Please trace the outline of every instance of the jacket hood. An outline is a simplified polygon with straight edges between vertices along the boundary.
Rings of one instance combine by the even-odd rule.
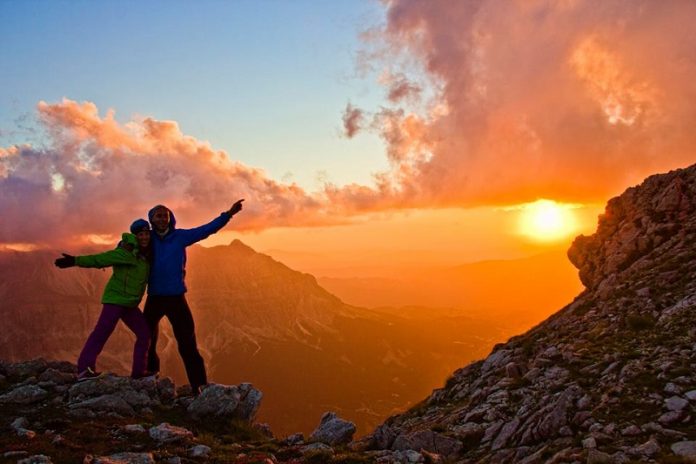
[[[123,233],[122,236],[122,244],[128,244],[134,246],[132,247],[137,247],[137,239],[135,235],[130,233]]]
[[[154,224],[152,222],[152,218],[155,210],[159,208],[163,208],[169,211],[170,217],[169,229],[174,230],[176,227],[176,220],[174,214],[171,209],[170,209],[164,205],[158,204],[149,210],[148,215],[148,219],[151,225],[153,230],[155,230]]]

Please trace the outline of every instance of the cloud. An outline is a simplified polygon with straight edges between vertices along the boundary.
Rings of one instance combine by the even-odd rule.
[[[344,127],[344,133],[347,138],[352,138],[360,131],[363,118],[363,114],[362,110],[354,107],[349,103],[347,105],[342,118]]]
[[[233,161],[222,151],[213,149],[209,144],[183,134],[175,122],[147,118],[121,125],[115,120],[113,110],[101,118],[94,103],[65,100],[58,104],[38,103],[39,118],[48,136],[46,148],[36,148],[28,145],[0,148],[0,244],[80,245],[85,242],[107,241],[128,227],[132,220],[145,216],[150,207],[160,202],[174,209],[181,227],[192,227],[210,221],[239,198],[246,198],[244,212],[233,219],[235,228],[246,230],[285,225],[306,225],[340,221],[341,218],[328,218],[324,208],[326,200],[323,194],[309,194],[295,184],[281,184],[269,178],[264,171]]]
[[[400,193],[403,200],[437,206],[519,203],[543,197],[569,201],[603,201],[651,173],[688,165],[695,160],[696,134],[691,127],[696,117],[696,35],[690,34],[690,25],[696,16],[696,3],[610,0],[600,2],[535,0],[474,0],[465,2],[404,0],[386,0],[386,21],[382,29],[365,34],[373,49],[360,55],[370,59],[391,104],[388,108],[364,109],[364,115],[372,111],[372,128],[384,139],[392,171],[381,174],[390,191]],[[428,93],[422,90],[410,82],[430,82]],[[428,94],[427,103],[413,98],[414,94]]]
[[[389,73],[387,73],[378,81],[387,88],[387,100],[392,103],[398,103],[405,100],[411,102],[418,102],[420,97],[421,89],[420,85],[410,80],[403,74],[399,74],[394,76]]]

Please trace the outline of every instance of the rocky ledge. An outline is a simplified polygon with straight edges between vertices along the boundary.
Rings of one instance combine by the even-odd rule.
[[[255,423],[254,418],[260,406],[262,393],[250,384],[232,385],[209,384],[198,397],[192,397],[189,385],[177,388],[170,378],[132,379],[111,374],[76,383],[76,365],[38,359],[19,363],[0,362],[0,462],[13,462],[25,464],[81,462],[87,464],[199,463],[204,462],[248,464],[301,463],[369,463],[425,462],[427,452],[407,451],[357,451],[352,440],[356,429],[354,424],[342,419],[332,412],[325,413],[308,439],[301,432],[282,438],[275,438],[268,425]]]

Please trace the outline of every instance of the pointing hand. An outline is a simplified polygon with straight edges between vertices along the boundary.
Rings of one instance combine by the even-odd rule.
[[[232,205],[232,207],[228,210],[228,214],[230,214],[230,216],[234,216],[236,214],[241,211],[243,206],[242,203],[245,199],[240,199]]]

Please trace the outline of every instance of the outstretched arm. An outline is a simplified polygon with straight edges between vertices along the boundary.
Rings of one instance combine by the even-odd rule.
[[[219,216],[209,223],[192,229],[181,230],[181,232],[184,237],[185,246],[188,246],[200,241],[217,232],[228,223],[231,218],[240,211],[242,210],[242,203],[245,199],[240,199],[232,205],[230,209],[220,214]]]
[[[109,267],[115,265],[131,265],[136,264],[136,259],[131,253],[121,247],[103,253],[92,255],[79,256],[75,257],[70,255],[63,254],[63,258],[60,258],[55,261],[55,265],[60,268],[65,268],[75,266],[90,268],[100,268]]]

